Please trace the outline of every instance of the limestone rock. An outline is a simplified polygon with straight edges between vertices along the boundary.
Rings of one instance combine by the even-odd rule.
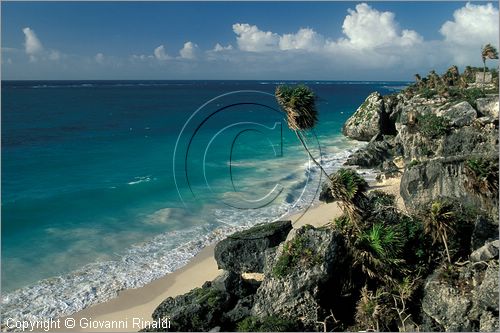
[[[483,246],[471,253],[470,258],[471,262],[476,262],[487,261],[489,260],[498,258],[499,252],[500,240],[494,240],[496,241],[489,242],[483,245]]]
[[[375,135],[382,132],[381,129],[383,125],[383,121],[385,120],[384,105],[384,100],[378,92],[373,92],[367,97],[365,101],[347,121],[344,125],[342,131],[345,136],[362,141],[368,141]]]
[[[477,331],[482,328],[493,329],[490,331],[498,331],[498,297],[498,261],[490,260],[487,265],[480,266],[470,263],[462,267],[440,268],[428,278],[424,288],[424,295],[422,301],[422,309],[424,314],[429,317],[447,331]],[[426,330],[426,326],[420,329]]]
[[[388,142],[384,140],[380,141],[376,141],[372,140],[364,147],[360,149],[355,152],[346,160],[345,165],[355,165],[368,168],[376,167],[382,164],[382,162],[390,156],[390,150],[392,147]]]
[[[347,254],[343,237],[336,231],[329,229],[315,229],[311,227],[304,227],[297,230],[295,237],[279,247],[274,260],[273,267],[266,270],[264,279],[255,296],[255,302],[252,310],[252,314],[260,317],[275,316],[301,320],[304,327],[312,329],[316,326],[315,320],[316,311],[321,308],[325,301],[332,302],[339,297],[348,269],[345,267]],[[332,306],[337,306],[339,311],[344,311],[347,307],[339,302]],[[295,246],[299,246],[294,253]]]
[[[215,259],[220,269],[240,273],[262,273],[265,265],[265,258],[264,254],[267,249],[275,247],[285,240],[287,235],[292,228],[291,221],[278,221],[270,223],[259,225],[244,231],[235,233],[217,244],[215,248]]]
[[[471,124],[477,117],[477,112],[468,102],[464,101],[457,104],[439,111],[437,114],[439,116],[443,116],[449,119],[451,126],[460,127],[466,126]]]
[[[498,119],[499,115],[499,100],[498,96],[492,96],[490,97],[480,98],[476,100],[477,109],[480,114],[484,116],[489,116],[493,118]]]

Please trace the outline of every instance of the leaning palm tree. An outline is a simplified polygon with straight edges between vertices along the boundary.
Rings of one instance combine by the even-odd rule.
[[[483,86],[485,82],[486,64],[486,59],[497,59],[499,58],[497,49],[495,47],[488,43],[482,48],[481,53],[483,64]]]
[[[278,103],[287,116],[287,122],[290,129],[293,130],[309,156],[325,175],[328,179],[328,175],[324,169],[311,153],[304,139],[302,132],[314,128],[318,119],[318,114],[315,102],[315,96],[312,90],[306,86],[303,85],[295,87],[283,86],[284,85],[276,87],[275,96]]]
[[[452,227],[455,220],[455,215],[452,204],[441,200],[438,200],[431,203],[430,214],[427,215],[424,220],[424,232],[431,235],[434,243],[438,241],[442,242],[445,248],[445,249],[449,263],[451,264],[451,259],[447,243],[449,233],[452,232]]]

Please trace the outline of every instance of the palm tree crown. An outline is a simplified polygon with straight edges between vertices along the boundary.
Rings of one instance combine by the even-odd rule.
[[[317,115],[317,111],[315,103],[315,96],[311,89],[302,85],[294,88],[287,86],[279,86],[276,88],[275,95],[279,105],[283,108],[287,116],[288,125],[292,130],[297,131],[312,129],[316,124],[318,119]]]

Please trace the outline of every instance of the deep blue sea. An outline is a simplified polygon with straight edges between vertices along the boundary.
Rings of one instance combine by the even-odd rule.
[[[1,254],[2,310],[4,317],[48,318],[71,313],[89,305],[115,296],[119,290],[141,286],[184,265],[203,247],[234,231],[262,222],[272,221],[316,203],[320,173],[311,162],[277,106],[272,95],[277,84],[296,84],[300,82],[244,81],[4,81],[1,86],[2,204],[2,235]],[[303,82],[313,89],[318,99],[319,125],[306,136],[308,146],[329,171],[334,171],[359,144],[341,136],[341,126],[371,92],[390,93],[400,89],[405,82],[308,82]]]

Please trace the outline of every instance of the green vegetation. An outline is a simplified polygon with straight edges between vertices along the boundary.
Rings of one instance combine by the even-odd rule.
[[[429,139],[434,139],[440,137],[444,135],[448,132],[449,128],[449,122],[446,118],[438,116],[432,113],[417,116],[417,120],[418,126],[422,134]]]
[[[345,169],[343,168],[338,170],[335,174],[329,176],[330,182],[329,186],[334,201],[340,201],[340,206],[353,224],[359,229],[358,222],[364,211],[364,203],[366,199],[365,193],[368,188],[368,183],[355,171],[351,169]]]
[[[470,159],[465,162],[465,171],[468,179],[466,183],[467,188],[474,193],[480,194],[489,197],[498,197],[499,175],[498,161],[489,159],[478,158],[476,159]]]
[[[213,307],[217,305],[223,298],[223,292],[218,290],[214,288],[198,288],[193,290],[195,294],[196,299],[198,303],[203,304],[207,304],[211,307]]]
[[[414,159],[408,164],[408,169],[409,169],[422,163],[418,160]]]
[[[309,238],[306,234],[301,234],[286,242],[283,248],[283,251],[273,268],[273,276],[279,278],[287,275],[298,265],[306,267],[310,267],[321,263],[323,259],[317,254],[316,250],[311,246]]]
[[[356,249],[354,253],[355,263],[359,265],[364,273],[365,273],[371,278],[375,278],[383,280],[388,279],[403,262],[400,256],[404,243],[400,229],[396,226],[389,225],[385,225],[381,223],[374,223],[370,229],[362,231],[354,245]]]
[[[418,94],[427,99],[430,99],[436,96],[437,95],[437,91],[434,89],[433,89],[426,87],[422,87],[422,88],[418,90]]]
[[[444,200],[436,200],[431,203],[429,214],[424,217],[424,231],[432,237],[434,243],[437,241],[441,242],[444,246],[449,263],[451,263],[451,259],[448,247],[448,235],[453,232],[456,219],[452,203]]]
[[[370,192],[371,197],[371,201],[370,201],[374,209],[382,209],[388,206],[394,206],[395,204],[395,195],[387,193],[383,191],[377,190],[375,190]]]
[[[287,319],[281,318],[274,316],[270,316],[261,318],[253,316],[245,318],[237,324],[237,331],[242,332],[287,332],[296,330],[297,326],[297,322]]]

